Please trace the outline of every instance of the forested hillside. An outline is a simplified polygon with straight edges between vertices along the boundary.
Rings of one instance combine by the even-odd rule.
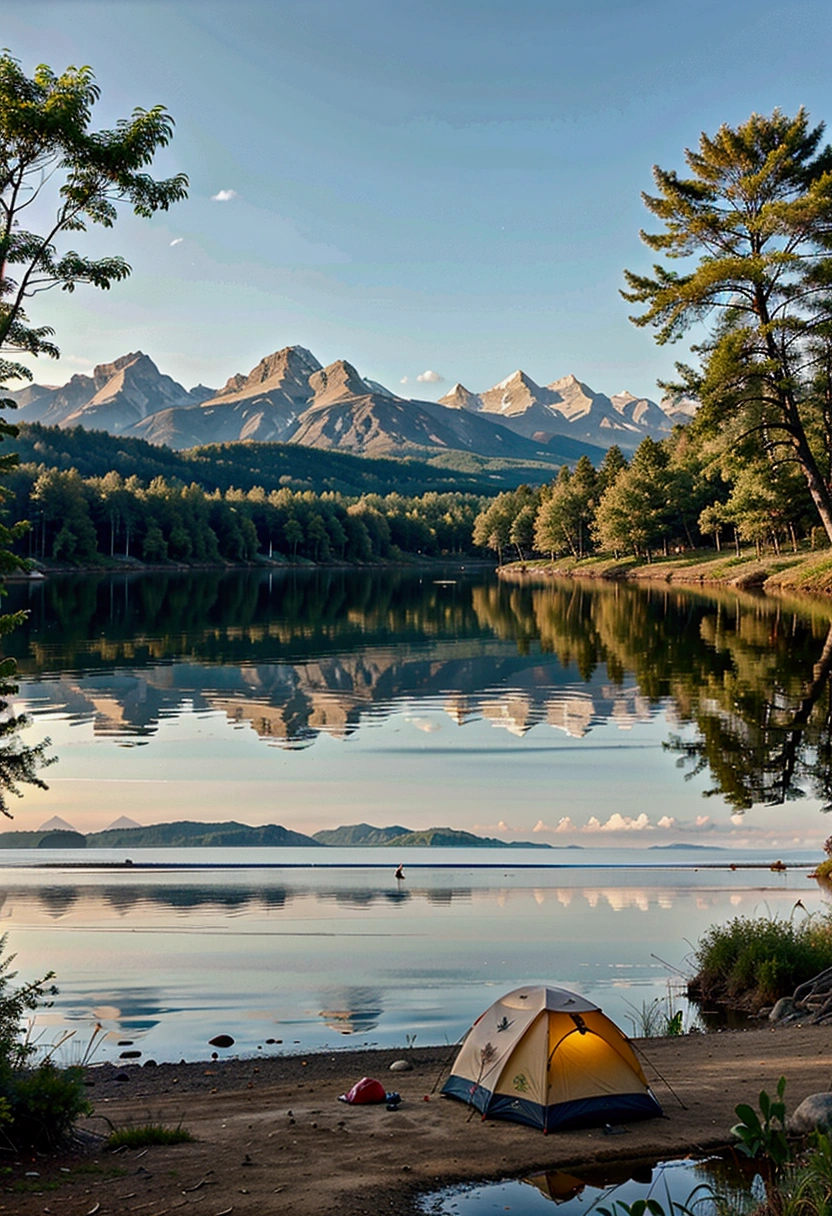
[[[237,443],[215,444],[179,452],[141,440],[76,427],[67,429],[35,423],[21,425],[13,445],[22,463],[68,470],[74,468],[84,477],[102,477],[113,471],[125,478],[134,475],[147,483],[157,477],[197,483],[208,491],[224,491],[232,487],[246,491],[258,485],[269,491],[288,484],[291,488],[359,495],[368,492],[385,494],[393,490],[416,494],[434,491],[493,492],[495,484],[500,487],[517,484],[512,474],[496,480],[486,461],[463,471],[448,465],[437,466],[411,459],[373,459],[279,443]]]

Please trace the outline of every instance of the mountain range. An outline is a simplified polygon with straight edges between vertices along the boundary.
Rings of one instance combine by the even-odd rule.
[[[219,823],[176,821],[143,827],[136,825],[124,828],[113,826],[103,831],[81,834],[67,824],[51,829],[47,824],[37,831],[15,831],[0,833],[0,848],[114,848],[147,847],[160,848],[299,847],[356,846],[525,848],[546,849],[553,847],[545,842],[514,841],[508,842],[448,827],[414,831],[403,827],[377,828],[364,824],[317,832],[310,836],[272,824],[254,828],[234,821]]]
[[[205,444],[244,441],[279,442],[370,456],[436,455],[444,451],[547,463],[574,462],[582,453],[597,461],[612,443],[632,452],[646,435],[660,439],[677,423],[689,421],[696,405],[689,401],[659,403],[624,392],[608,397],[570,375],[542,387],[520,370],[489,390],[476,394],[457,383],[438,403],[401,397],[377,382],[361,377],[352,364],[340,359],[324,368],[311,352],[296,344],[267,355],[247,375],[235,374],[218,390],[199,385],[189,390],[161,372],[149,356],[137,351],[96,367],[91,375],[75,375],[62,387],[32,384],[10,395],[17,402],[22,421],[106,431],[181,450]]]

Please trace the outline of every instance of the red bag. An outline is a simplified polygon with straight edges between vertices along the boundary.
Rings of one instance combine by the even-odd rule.
[[[348,1093],[340,1096],[339,1100],[351,1104],[366,1104],[381,1103],[386,1101],[386,1092],[382,1082],[365,1076],[351,1088]]]

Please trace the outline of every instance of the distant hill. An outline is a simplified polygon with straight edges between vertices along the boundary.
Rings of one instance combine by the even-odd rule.
[[[596,464],[604,452],[565,440],[560,448],[551,447],[546,458],[523,460],[447,451],[427,459],[385,457],[371,458],[280,443],[218,443],[178,452],[142,440],[74,427],[66,429],[34,423],[21,423],[14,445],[22,464],[40,464],[61,469],[75,468],[84,477],[103,476],[112,470],[127,478],[134,474],[147,484],[157,476],[201,485],[207,492],[225,491],[232,487],[245,491],[260,485],[267,493],[284,485],[297,489],[309,489],[318,493],[333,491],[352,496],[398,492],[406,495],[452,491],[490,495],[529,481],[538,483],[552,479],[555,467],[563,463],[574,463],[586,449]]]
[[[324,845],[338,847],[370,846],[385,845],[409,834],[411,829],[399,826],[379,828],[364,823],[345,826],[330,830],[322,830],[313,834],[313,839]]]
[[[43,849],[51,848],[60,849],[84,849],[88,841],[84,835],[73,830],[56,829],[44,832],[38,842],[37,847]]]
[[[472,847],[495,848],[522,848],[549,849],[553,847],[549,844],[544,842],[515,841],[508,842],[495,838],[483,837],[464,831],[448,828],[433,828],[422,831],[413,831],[404,836],[397,837],[387,843],[391,846],[402,847]]]
[[[359,846],[370,847],[449,847],[552,848],[549,844],[542,842],[506,842],[496,838],[482,837],[469,832],[448,828],[434,828],[418,831],[399,826],[378,828],[362,823],[314,833],[314,839],[328,846],[353,847]]]
[[[726,851],[722,846],[709,846],[686,842],[679,842],[670,844],[649,846],[649,850],[672,850],[683,851],[687,850],[704,851],[718,851],[722,852]]]
[[[88,848],[189,847],[318,847],[318,842],[311,837],[276,825],[253,827],[232,821],[214,824],[184,821],[134,828],[112,829],[90,834],[86,838]]]

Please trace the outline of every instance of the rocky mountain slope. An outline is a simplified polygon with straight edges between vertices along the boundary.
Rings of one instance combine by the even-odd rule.
[[[626,391],[610,397],[593,389],[572,374],[544,386],[537,385],[526,373],[519,370],[494,387],[478,394],[457,383],[439,402],[453,410],[474,412],[496,418],[506,427],[539,443],[551,443],[556,436],[567,436],[607,448],[615,444],[628,451],[634,450],[645,436],[660,438],[668,434],[676,424],[689,421],[695,409],[695,402],[666,402],[659,404],[647,398],[638,398]]]
[[[443,451],[461,451],[481,456],[550,462],[573,460],[584,451],[598,459],[595,447],[606,448],[615,443],[632,451],[645,436],[662,437],[678,422],[688,420],[694,406],[689,402],[661,404],[624,392],[608,398],[571,375],[541,387],[521,370],[479,395],[458,384],[437,403],[403,398],[378,383],[361,377],[353,365],[341,359],[324,368],[311,352],[296,344],[264,357],[247,375],[236,373],[217,391],[200,385],[188,390],[160,371],[148,356],[137,351],[96,367],[91,376],[77,375],[60,388],[31,384],[16,394],[21,419],[67,428],[76,426],[139,438],[180,450],[203,444],[240,441],[281,442],[372,456],[436,454]]]

